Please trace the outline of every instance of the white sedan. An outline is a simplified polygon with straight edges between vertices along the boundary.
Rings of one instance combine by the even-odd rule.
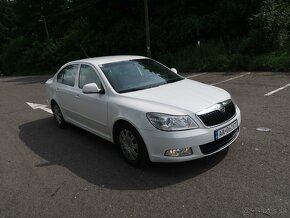
[[[227,147],[237,139],[241,120],[240,110],[233,101],[230,94],[222,89],[187,79],[177,74],[176,68],[170,69],[156,61],[142,56],[109,56],[72,61],[62,66],[55,76],[46,82],[47,95],[57,126],[62,128],[68,123],[75,125],[118,145],[126,161],[134,165],[143,165],[149,161],[156,162],[182,162],[204,157],[215,153]]]

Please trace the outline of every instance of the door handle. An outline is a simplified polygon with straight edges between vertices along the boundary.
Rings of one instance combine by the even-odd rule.
[[[80,95],[78,94],[76,94],[75,97],[76,99],[80,99]]]

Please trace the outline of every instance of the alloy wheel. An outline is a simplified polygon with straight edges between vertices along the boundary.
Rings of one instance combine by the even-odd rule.
[[[125,157],[130,160],[135,160],[138,158],[139,152],[139,148],[138,143],[134,135],[131,131],[127,129],[123,129],[120,133],[119,136],[119,140],[121,148],[122,151]]]

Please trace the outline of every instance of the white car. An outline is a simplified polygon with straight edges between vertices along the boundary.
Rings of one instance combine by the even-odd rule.
[[[109,56],[72,61],[62,66],[55,76],[46,82],[47,97],[52,109],[54,118],[58,127],[64,127],[66,123],[71,123],[109,141],[119,145],[125,160],[134,165],[143,165],[149,161],[156,162],[182,162],[204,157],[215,153],[227,147],[237,139],[241,120],[240,110],[232,99],[230,94],[223,89],[184,78],[178,74],[175,68],[170,69],[156,61],[142,56]]]

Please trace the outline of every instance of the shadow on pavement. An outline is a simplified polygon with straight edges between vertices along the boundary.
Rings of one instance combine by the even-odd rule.
[[[20,132],[20,139],[35,153],[46,160],[41,163],[36,164],[35,167],[47,167],[51,165],[59,165],[66,168],[78,176],[93,184],[111,189],[124,190],[147,190],[167,186],[181,182],[194,177],[210,169],[219,163],[226,156],[228,149],[206,158],[184,163],[172,164],[153,164],[141,169],[135,168],[129,165],[124,161],[119,153],[119,149],[113,144],[85,131],[73,126],[63,130],[56,127],[52,118],[47,118],[27,123],[19,126]]]

